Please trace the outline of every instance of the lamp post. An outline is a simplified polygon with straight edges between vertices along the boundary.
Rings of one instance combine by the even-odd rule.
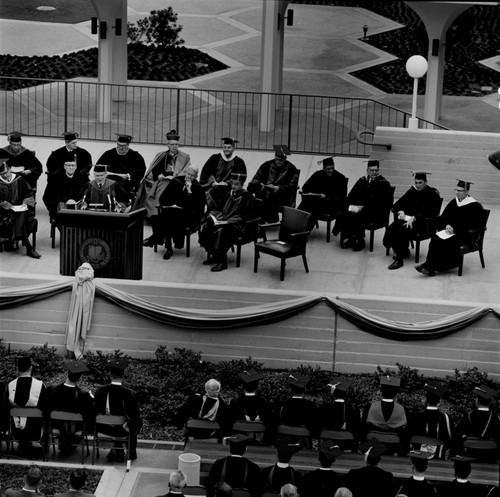
[[[417,102],[418,86],[418,79],[422,77],[426,74],[428,67],[427,61],[424,57],[419,55],[416,55],[409,58],[406,63],[406,69],[410,77],[414,78],[413,92],[412,107],[412,114],[408,124],[408,128],[414,130],[418,129],[418,120],[416,117]]]

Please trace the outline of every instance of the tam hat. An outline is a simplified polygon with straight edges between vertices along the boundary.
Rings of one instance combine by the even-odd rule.
[[[69,132],[65,132],[61,135],[63,136],[65,141],[72,141],[77,139],[79,135],[77,132],[73,131],[67,131]]]
[[[428,459],[432,458],[434,454],[430,452],[427,451],[413,450],[407,455],[411,458],[420,459]]]
[[[342,451],[338,445],[336,445],[332,440],[326,440],[319,444],[318,449],[321,456],[328,462],[333,463],[337,457],[341,455]]]
[[[473,391],[473,392],[476,396],[477,397],[486,402],[490,401],[492,397],[494,397],[497,393],[497,391],[485,385],[479,385],[481,386],[476,386]]]
[[[110,371],[115,373],[118,374],[123,374],[128,365],[128,360],[124,358],[115,358],[107,361],[107,366]]]
[[[106,173],[107,171],[107,165],[104,165],[98,164],[94,166],[93,171],[95,173]]]
[[[364,454],[372,458],[378,457],[385,453],[388,449],[386,445],[383,444],[377,440],[370,440],[372,441],[367,441],[360,445],[359,448]]]
[[[9,170],[11,166],[8,163],[8,159],[4,159],[0,164],[0,174],[4,174]]]
[[[239,141],[233,138],[229,137],[224,137],[220,139],[223,141],[223,145],[230,145],[234,147],[236,143],[239,143]]]
[[[117,140],[120,144],[121,143],[127,144],[131,142],[133,138],[133,136],[125,134],[123,134],[115,133],[116,137],[117,135]]]
[[[273,145],[274,150],[277,157],[285,157],[291,154],[290,150],[287,145]]]
[[[256,383],[257,382],[261,379],[262,379],[263,375],[257,372],[253,369],[249,369],[244,371],[238,375],[238,376],[244,384]]]
[[[424,390],[426,391],[428,400],[430,402],[434,401],[437,403],[441,397],[443,397],[447,391],[446,387],[437,383],[425,383]]]
[[[475,183],[472,182],[460,179],[457,179],[457,187],[467,189],[465,190],[470,190],[470,186]]]
[[[278,458],[281,462],[289,462],[293,455],[302,449],[302,444],[298,442],[291,437],[287,436],[278,440],[275,445],[277,450]]]
[[[66,366],[70,374],[76,374],[80,375],[89,372],[89,370],[85,363],[82,361],[71,361],[66,363]]]
[[[380,160],[378,159],[371,159],[367,161],[367,168],[372,167],[380,167]]]
[[[231,179],[241,181],[243,184],[247,178],[247,175],[243,173],[231,173]]]
[[[328,385],[333,388],[332,389],[332,393],[334,393],[338,392],[343,394],[347,393],[348,390],[352,384],[352,380],[347,379],[340,377],[334,377],[330,382]]]
[[[413,171],[412,174],[416,180],[422,180],[427,181],[427,175],[431,175],[432,173],[427,172],[423,171]]]
[[[9,132],[8,137],[9,141],[15,143],[20,143],[22,140],[23,133],[16,131],[14,131],[10,133]]]
[[[16,359],[17,367],[18,371],[22,372],[26,371],[30,368],[32,364],[31,359],[29,356],[21,356]]]
[[[180,138],[180,134],[174,129],[172,129],[172,130],[166,133],[166,138],[169,140],[173,140],[178,141]]]
[[[305,389],[310,380],[310,377],[308,376],[297,374],[290,374],[288,378],[288,382],[291,387],[294,387],[301,390]]]
[[[335,165],[334,162],[334,158],[332,157],[328,157],[324,159],[323,158],[322,163],[324,167],[329,166]]]

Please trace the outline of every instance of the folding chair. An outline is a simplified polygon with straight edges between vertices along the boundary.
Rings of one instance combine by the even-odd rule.
[[[49,438],[47,450],[47,457],[50,452],[50,445],[53,449],[53,455],[55,458],[55,446],[60,443],[64,435],[57,426],[59,423],[75,424],[77,423],[81,425],[81,429],[72,432],[73,435],[82,437],[80,442],[69,444],[73,447],[81,447],[81,463],[84,464],[85,454],[85,445],[87,450],[87,457],[90,455],[88,437],[84,420],[82,414],[64,411],[52,411],[49,416],[48,435]]]
[[[7,436],[7,446],[10,453],[13,454],[14,450],[14,443],[25,442],[37,443],[41,446],[42,450],[43,461],[46,461],[47,444],[46,441],[46,429],[45,416],[41,409],[33,407],[14,407],[10,409],[10,421],[9,430]],[[28,440],[25,439],[15,438],[16,426],[16,418],[25,418],[28,420],[37,420],[41,421],[40,435],[37,437],[32,437]]]
[[[128,422],[124,416],[110,415],[103,415],[101,414],[96,416],[95,420],[94,433],[92,456],[92,465],[94,465],[96,453],[99,458],[99,443],[126,443],[127,461],[127,468],[130,464],[130,433],[124,436],[110,435],[99,430],[101,426],[112,428],[118,426],[122,427]]]

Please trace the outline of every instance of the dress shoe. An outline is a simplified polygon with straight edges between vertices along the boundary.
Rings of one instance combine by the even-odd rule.
[[[393,270],[401,268],[404,264],[403,260],[399,258],[396,258],[393,263],[388,266],[389,271],[390,270]]]
[[[365,247],[365,242],[364,238],[360,238],[362,239],[357,239],[354,241],[352,250],[355,252],[363,250]]]
[[[419,272],[420,273],[422,273],[422,271],[425,267],[425,264],[415,265],[415,270]]]
[[[153,237],[149,237],[149,238],[144,239],[142,243],[144,247],[153,247],[155,245],[155,241],[154,241]]]
[[[342,249],[351,248],[353,247],[353,240],[349,238],[344,238],[346,239],[341,240],[340,245]]]
[[[212,272],[219,272],[227,269],[227,262],[221,262],[219,263],[213,267],[211,269]]]
[[[27,249],[26,254],[28,256],[35,259],[40,259],[41,257],[41,255],[33,248],[29,249]]]
[[[422,274],[429,276],[435,276],[436,274],[434,270],[432,269],[426,268],[428,267],[423,267],[421,271]]]
[[[173,253],[173,250],[170,248],[168,248],[164,254],[163,256],[163,260],[168,260],[172,257]]]
[[[207,259],[201,264],[206,265],[212,265],[217,264],[217,261],[214,260],[212,256],[213,255],[208,254]]]

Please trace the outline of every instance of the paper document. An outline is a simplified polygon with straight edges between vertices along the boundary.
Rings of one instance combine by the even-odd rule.
[[[438,237],[444,240],[448,239],[454,236],[454,234],[450,234],[445,230],[441,230],[436,233]]]
[[[11,210],[12,210],[15,212],[24,212],[28,210],[28,206],[25,204],[21,204],[23,205],[15,205],[11,206]]]

